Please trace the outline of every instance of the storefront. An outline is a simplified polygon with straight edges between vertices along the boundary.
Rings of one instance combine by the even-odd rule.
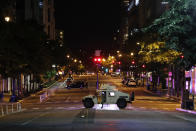
[[[186,89],[188,89],[191,94],[196,94],[196,67],[192,67],[192,69],[188,71],[185,72],[186,76]]]

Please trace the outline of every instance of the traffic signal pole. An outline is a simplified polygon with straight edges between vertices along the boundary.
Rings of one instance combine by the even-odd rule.
[[[97,79],[96,88],[98,91],[99,87],[99,78],[98,78],[99,66],[98,68],[99,65],[97,63]]]
[[[96,89],[99,89],[99,80],[98,76],[99,70],[99,65],[102,61],[103,60],[99,57],[95,57],[94,60],[94,61],[96,64],[96,68],[97,76]]]

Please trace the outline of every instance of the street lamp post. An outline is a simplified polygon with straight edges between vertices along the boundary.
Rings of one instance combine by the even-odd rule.
[[[10,22],[10,17],[7,16],[4,18],[6,22]]]

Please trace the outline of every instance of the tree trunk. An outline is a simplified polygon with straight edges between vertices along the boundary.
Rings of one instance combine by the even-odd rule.
[[[185,91],[186,93],[185,86],[185,71],[183,68],[180,72],[181,76],[180,74],[180,79],[181,93],[181,108],[184,109],[186,104],[186,96]]]

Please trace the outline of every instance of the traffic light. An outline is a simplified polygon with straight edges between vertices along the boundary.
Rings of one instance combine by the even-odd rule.
[[[181,55],[180,58],[183,59],[184,59],[184,55]]]
[[[121,63],[119,60],[118,64],[120,65]]]
[[[102,58],[100,57],[95,57],[94,60],[95,63],[101,63],[102,62]]]
[[[97,62],[97,58],[94,58],[94,62]]]
[[[144,64],[143,63],[142,68],[145,68],[147,66]]]
[[[134,60],[130,63],[135,64],[135,61]]]

